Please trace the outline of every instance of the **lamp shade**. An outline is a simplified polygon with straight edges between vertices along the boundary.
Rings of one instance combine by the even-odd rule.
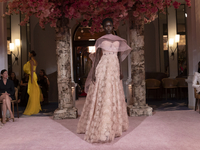
[[[20,39],[15,39],[15,44],[16,46],[20,46]]]
[[[173,46],[174,40],[175,39],[171,38],[169,40],[169,45],[170,47]]]
[[[175,38],[175,42],[178,43],[180,40],[180,35],[178,33]]]
[[[13,51],[14,49],[14,43],[10,43],[9,45],[10,51]]]
[[[95,46],[89,46],[89,53],[94,53],[95,51]]]

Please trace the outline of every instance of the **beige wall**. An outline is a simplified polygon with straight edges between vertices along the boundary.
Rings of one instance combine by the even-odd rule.
[[[49,95],[49,101],[57,101],[58,97],[57,89],[57,67],[56,54],[56,50],[55,33],[54,28],[52,28],[48,25],[45,26],[45,30],[41,29],[40,25],[39,27],[38,19],[35,17],[31,17],[30,23],[31,27],[31,50],[33,50],[35,51],[37,55],[35,58],[37,60],[38,64],[38,66],[36,72],[38,74],[41,68],[45,70],[50,82]]]
[[[20,29],[19,22],[20,24],[20,19],[19,15],[11,15],[11,43],[14,43],[15,45],[15,39],[20,39]],[[18,65],[16,61],[12,66],[13,73],[14,71],[16,75],[16,76],[20,81],[21,77],[21,49],[20,47],[17,49],[16,45],[15,48],[13,52],[18,58]],[[12,62],[14,62],[15,58],[16,57],[12,56]]]

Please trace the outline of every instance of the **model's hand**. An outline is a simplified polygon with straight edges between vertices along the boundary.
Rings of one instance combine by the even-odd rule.
[[[96,78],[94,73],[92,76],[92,80],[93,84],[96,82]]]
[[[120,74],[120,80],[124,79],[123,78],[123,74]]]

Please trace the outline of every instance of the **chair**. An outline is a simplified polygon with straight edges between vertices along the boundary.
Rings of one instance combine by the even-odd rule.
[[[18,88],[15,88],[15,100],[13,100],[11,101],[12,105],[12,111],[14,116],[14,105],[16,102],[17,110],[17,115],[19,119],[19,115],[18,104]]]
[[[164,78],[163,80],[162,78],[162,83],[164,90],[165,88],[165,93],[166,99],[167,101],[167,90],[170,89],[174,89],[176,92],[177,94],[177,89],[178,89],[177,85],[178,81],[175,79],[168,78]]]
[[[181,96],[180,96],[182,100],[183,92],[182,90],[185,89],[189,88],[188,87],[188,85],[186,81],[185,82],[185,78],[176,78],[176,79],[178,83],[178,85],[177,85],[179,89],[180,93]]]
[[[145,82],[146,82],[146,86],[147,96],[148,98],[148,94],[149,92],[147,91],[152,90],[154,90],[156,93],[156,98],[158,98],[158,94],[157,96],[158,92],[159,88],[160,90],[160,86],[161,82],[159,80],[155,79],[146,79]]]
[[[196,93],[196,88],[194,88],[194,93],[196,101],[195,104],[195,111],[197,110],[197,106],[198,104],[199,114],[200,112],[200,94],[198,93]]]

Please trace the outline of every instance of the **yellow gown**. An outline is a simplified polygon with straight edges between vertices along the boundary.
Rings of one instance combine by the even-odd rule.
[[[32,84],[31,81],[31,65],[29,61],[23,66],[23,68],[24,72],[28,74],[29,74],[28,88],[27,92],[29,95],[28,103],[26,108],[23,114],[26,115],[30,115],[39,113],[39,112],[41,109],[40,101],[41,97],[41,91],[39,86],[38,85],[37,80],[37,76],[35,72],[35,71],[33,73]],[[33,70],[35,70],[36,70],[36,66],[33,66]]]

